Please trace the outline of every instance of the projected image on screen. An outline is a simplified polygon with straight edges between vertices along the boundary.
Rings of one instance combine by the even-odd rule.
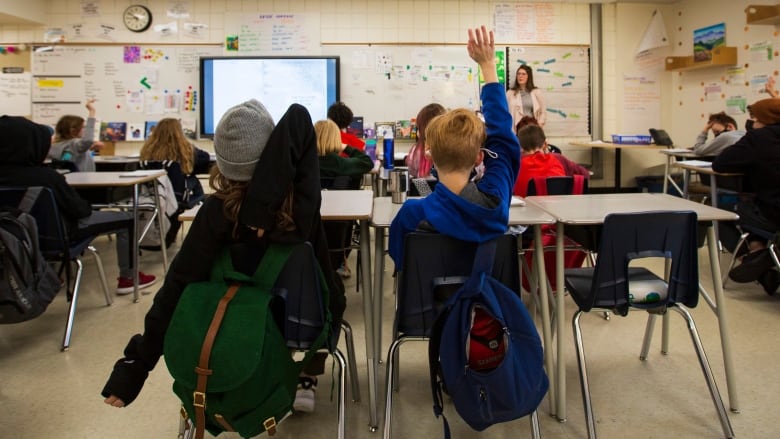
[[[220,119],[228,108],[252,98],[258,99],[268,110],[277,122],[292,103],[299,103],[307,108],[313,120],[326,119],[327,109],[331,104],[339,99],[339,57],[253,57],[251,58],[201,58],[201,88],[202,94],[201,115],[201,136],[212,136]]]

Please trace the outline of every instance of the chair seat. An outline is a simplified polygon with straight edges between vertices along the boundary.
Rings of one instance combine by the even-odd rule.
[[[655,308],[659,306],[657,304],[647,303],[630,302],[621,294],[616,294],[616,297],[609,298],[605,297],[597,297],[594,303],[589,307],[585,299],[589,295],[593,278],[594,268],[590,267],[565,269],[565,279],[566,287],[575,303],[584,311],[588,311],[593,308],[606,309],[614,311],[622,315],[626,315],[628,307],[632,307],[644,309]],[[642,283],[660,282],[665,283],[662,279],[644,267],[630,267],[628,270],[628,276],[629,292],[631,284]],[[616,293],[620,292],[620,288],[616,288]]]

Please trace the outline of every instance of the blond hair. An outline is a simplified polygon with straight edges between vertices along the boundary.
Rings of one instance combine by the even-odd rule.
[[[473,111],[461,108],[456,109],[434,118],[425,130],[426,146],[430,151],[435,167],[441,172],[452,172],[470,170],[475,166],[475,162],[486,139],[486,132],[484,124]]]
[[[153,130],[141,149],[140,154],[140,160],[172,160],[179,163],[184,174],[192,174],[194,167],[194,152],[191,144],[184,135],[181,123],[178,119],[172,118],[165,118],[160,120]]]
[[[332,152],[340,152],[342,148],[340,130],[337,124],[333,120],[328,119],[324,120],[320,120],[315,123],[314,128],[316,133],[318,154],[320,156],[324,156]]]

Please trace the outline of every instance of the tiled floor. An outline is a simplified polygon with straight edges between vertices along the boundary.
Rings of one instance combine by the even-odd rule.
[[[113,305],[106,308],[93,263],[87,255],[83,290],[77,313],[71,349],[63,354],[59,350],[66,313],[65,295],[59,295],[44,315],[30,322],[0,327],[0,437],[33,439],[70,438],[176,438],[179,406],[171,390],[171,379],[162,361],[152,372],[140,397],[128,408],[114,409],[104,405],[99,393],[113,365],[131,335],[141,330],[144,315],[154,296],[146,294],[137,305],[130,296],[117,297]],[[680,318],[673,317],[671,351],[668,356],[659,355],[660,333],[658,328],[649,361],[641,362],[637,359],[646,318],[638,313],[625,318],[613,317],[609,322],[594,314],[583,318],[583,323],[597,428],[601,438],[683,438],[722,437],[722,432],[685,328]],[[729,283],[727,294],[741,413],[729,415],[736,434],[740,438],[767,438],[780,436],[775,404],[780,402],[780,354],[776,353],[780,312],[780,297],[768,297],[758,285]],[[396,396],[393,427],[393,438],[442,437],[442,423],[433,416],[428,379],[426,346],[422,343],[407,343],[401,349],[401,390]],[[547,400],[540,407],[542,435],[548,438],[584,438],[586,433],[571,333],[566,331],[568,422],[560,423],[549,416]],[[354,275],[347,283],[349,303],[346,318],[352,323],[356,336],[363,400],[347,408],[347,438],[380,438],[382,429],[370,434],[368,424],[361,298],[354,290]],[[315,414],[292,416],[281,425],[277,438],[335,438],[335,403],[329,400],[330,374],[320,381]],[[693,312],[726,404],[728,400],[716,321],[708,306],[703,302]],[[477,434],[460,421],[452,406],[445,407],[455,438],[513,438],[529,436],[529,426],[526,420],[495,426]],[[116,277],[113,243],[101,238],[98,243],[109,277]],[[161,255],[147,252],[142,257],[142,270],[162,276]],[[392,322],[392,295],[389,290],[384,295],[384,352]],[[710,286],[705,252],[700,254],[702,283]],[[384,381],[384,366],[380,366],[380,390]],[[389,272],[384,285],[393,285]],[[575,306],[568,300],[569,316]],[[380,395],[380,414],[385,401]]]

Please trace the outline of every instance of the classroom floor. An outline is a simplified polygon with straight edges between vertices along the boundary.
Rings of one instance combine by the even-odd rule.
[[[68,438],[175,438],[177,433],[179,405],[171,389],[172,381],[162,361],[152,372],[140,397],[128,408],[116,409],[105,406],[99,393],[113,365],[131,335],[141,330],[144,315],[154,296],[144,295],[140,303],[132,303],[132,295],[116,297],[113,305],[106,308],[94,263],[89,256],[85,257],[85,275],[70,351],[59,352],[67,307],[62,293],[44,314],[31,322],[0,327],[0,437],[29,439]],[[625,318],[614,317],[608,322],[596,314],[583,317],[584,334],[598,434],[603,438],[685,438],[722,437],[722,431],[682,319],[673,317],[670,355],[660,356],[660,324],[657,328],[649,361],[640,363],[638,356],[645,320],[644,314],[637,313]],[[780,311],[780,297],[768,297],[758,285],[729,283],[726,289],[741,412],[729,414],[737,438],[760,438],[779,437],[775,404],[780,402],[780,353],[776,352]],[[401,388],[395,399],[393,438],[433,438],[442,436],[442,422],[433,416],[428,374],[427,347],[424,343],[406,343],[401,350]],[[380,366],[380,431],[369,433],[366,390],[361,295],[355,292],[355,275],[347,280],[348,306],[346,317],[354,328],[363,401],[347,406],[347,438],[381,438],[385,365]],[[571,332],[567,331],[567,423],[550,418],[547,399],[540,406],[541,432],[546,438],[585,438],[586,432]],[[334,438],[336,429],[335,402],[329,400],[331,374],[320,379],[315,414],[295,414],[282,423],[275,438]],[[728,401],[716,320],[708,306],[702,301],[693,313],[726,405]],[[529,437],[529,422],[525,419],[492,427],[477,434],[462,422],[451,405],[444,407],[455,437],[512,438]],[[114,243],[102,238],[96,242],[110,279],[116,276]],[[386,354],[392,322],[392,294],[388,288],[384,295],[383,358]],[[146,251],[141,258],[141,270],[162,276],[161,254]],[[702,284],[711,290],[706,253],[700,253]],[[575,305],[567,299],[567,315],[572,313]],[[392,285],[391,273],[387,271],[385,285]],[[178,248],[176,243],[169,254],[172,258]],[[723,254],[724,267],[731,255]],[[354,273],[354,253],[351,262]]]

